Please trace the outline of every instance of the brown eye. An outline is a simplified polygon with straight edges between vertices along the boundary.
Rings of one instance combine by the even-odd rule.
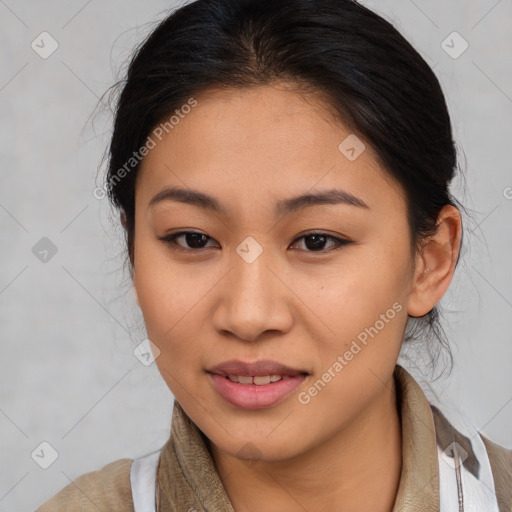
[[[181,232],[159,238],[160,240],[174,248],[178,247],[183,250],[187,250],[191,251],[198,250],[206,248],[204,244],[209,240],[213,240],[208,236],[204,234],[195,232]],[[181,243],[177,243],[177,239],[183,239],[187,245],[185,246]]]
[[[342,248],[342,247],[351,243],[351,241],[344,239],[332,236],[325,233],[319,232],[315,232],[313,233],[309,233],[301,237],[296,239],[295,242],[304,239],[307,252],[328,252],[336,250]],[[329,250],[325,250],[325,246],[328,241],[334,242],[334,247]]]
[[[208,241],[213,239],[205,234],[194,232],[180,232],[162,237],[158,239],[175,249],[191,252],[198,252],[202,249],[206,249],[210,247],[205,245]],[[305,240],[306,252],[331,252],[339,249],[346,245],[353,243],[349,240],[332,236],[322,232],[309,233],[298,238],[294,242],[294,244],[301,240]],[[326,246],[329,241],[331,245],[326,250]],[[183,242],[178,242],[181,238]]]

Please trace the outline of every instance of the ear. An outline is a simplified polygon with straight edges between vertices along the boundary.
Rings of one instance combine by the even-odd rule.
[[[411,317],[420,317],[429,313],[440,300],[448,288],[452,280],[460,248],[462,235],[462,224],[460,212],[454,207],[450,205],[445,205],[440,212],[437,221],[437,232],[425,240],[415,257],[415,268],[411,291],[408,298],[407,311]]]

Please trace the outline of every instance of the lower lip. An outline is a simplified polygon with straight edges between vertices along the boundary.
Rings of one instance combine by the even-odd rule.
[[[218,393],[228,402],[236,407],[246,409],[258,409],[272,406],[283,400],[293,392],[305,379],[307,375],[302,374],[272,383],[261,385],[252,384],[248,385],[231,381],[227,377],[220,375],[208,373]]]

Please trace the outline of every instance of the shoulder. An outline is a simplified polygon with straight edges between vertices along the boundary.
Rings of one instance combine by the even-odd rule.
[[[98,470],[81,475],[69,484],[37,509],[36,512],[65,512],[78,510],[96,512],[100,510],[133,511],[133,505],[130,481],[130,471],[132,459],[121,459],[104,466]]]
[[[481,435],[487,451],[495,483],[496,492],[501,510],[512,511],[512,451],[501,446]]]

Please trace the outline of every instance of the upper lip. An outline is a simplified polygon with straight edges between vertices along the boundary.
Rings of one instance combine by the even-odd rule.
[[[208,372],[220,375],[255,376],[270,376],[274,375],[289,376],[295,376],[301,374],[307,374],[308,372],[304,370],[292,368],[272,360],[262,360],[250,363],[239,360],[231,360],[219,364],[208,369]]]

